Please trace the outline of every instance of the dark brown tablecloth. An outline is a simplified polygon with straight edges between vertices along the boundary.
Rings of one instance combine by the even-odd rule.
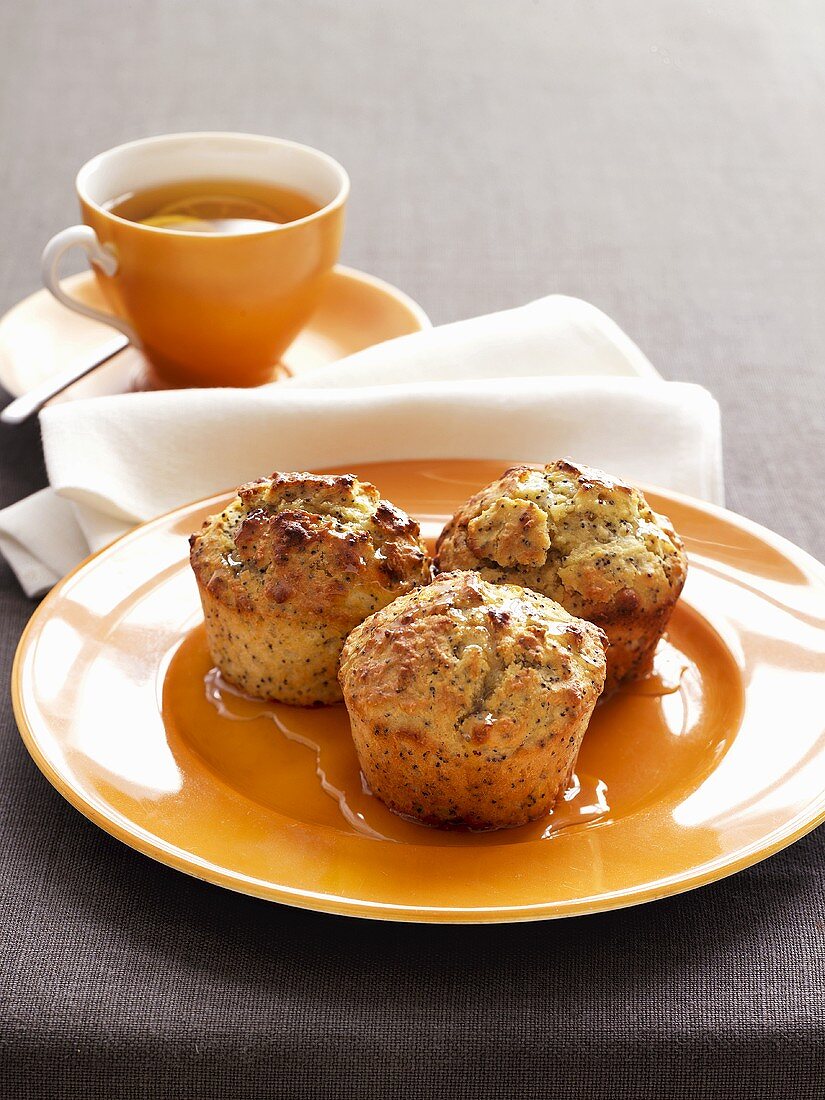
[[[519,303],[553,290],[583,296],[607,311],[632,335],[666,376],[708,384],[723,404],[729,504],[823,556],[825,451],[825,14],[820,0],[693,3],[675,0],[356,2],[31,0],[0,7],[0,309],[37,287],[39,251],[49,234],[76,219],[71,177],[88,155],[126,139],[175,129],[236,129],[284,135],[326,148],[349,166],[354,186],[344,260],[398,283],[421,301],[436,323]],[[565,922],[485,928],[405,927],[318,916],[228,894],[155,865],[101,833],[61,800],[28,760],[5,700],[0,711],[0,1089],[2,1097],[297,1097],[700,1098],[822,1098],[825,1069],[823,833],[815,834],[758,867],[698,892],[634,910]],[[0,504],[43,485],[37,429],[0,432]],[[0,659],[4,681],[30,605],[0,564]]]

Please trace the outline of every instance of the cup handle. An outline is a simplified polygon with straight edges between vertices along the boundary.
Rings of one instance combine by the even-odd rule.
[[[118,268],[118,261],[114,249],[109,245],[101,245],[94,230],[87,225],[76,225],[67,228],[56,234],[47,244],[42,255],[41,268],[44,285],[58,301],[73,311],[113,327],[125,334],[133,345],[140,348],[140,342],[134,329],[123,319],[113,314],[96,309],[67,294],[61,287],[58,270],[61,258],[71,248],[80,246],[86,254],[90,264],[97,265],[107,277],[114,275]]]

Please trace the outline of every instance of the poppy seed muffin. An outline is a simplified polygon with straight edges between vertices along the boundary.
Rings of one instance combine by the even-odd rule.
[[[235,499],[219,514],[207,519],[200,532],[190,538],[190,561],[198,582],[211,657],[227,680],[252,696],[293,704],[311,705],[341,701],[337,672],[342,643],[351,629],[379,608],[430,579],[430,560],[420,539],[418,524],[381,497],[376,487],[351,475],[321,476],[308,473],[277,473],[241,487]]]
[[[643,675],[649,668],[657,644],[666,627],[686,579],[687,561],[681,541],[666,517],[653,512],[640,491],[601,471],[561,460],[537,469],[519,465],[469,499],[455,514],[439,536],[436,549],[437,570],[476,569],[490,582],[520,584],[553,598],[573,614],[593,622],[604,630],[608,638],[606,694],[624,681]]]
[[[516,826],[547,814],[570,779],[583,736],[605,679],[603,633],[596,627],[572,616],[550,598],[513,585],[492,585],[470,571],[439,575],[432,584],[402,597],[367,619],[351,633],[343,648],[340,678],[360,765],[371,791],[393,811],[432,825],[462,825],[486,829]]]

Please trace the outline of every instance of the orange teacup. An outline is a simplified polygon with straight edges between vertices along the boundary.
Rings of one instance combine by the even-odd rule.
[[[50,241],[43,254],[44,285],[66,306],[120,329],[146,355],[161,384],[172,386],[254,386],[269,380],[279,359],[309,318],[321,295],[325,277],[336,261],[340,247],[349,182],[345,169],[327,155],[303,145],[269,137],[228,133],[190,133],[150,138],[119,146],[90,160],[79,172],[75,184],[85,224],[65,229]],[[149,224],[118,215],[123,197],[183,181],[244,181],[250,188],[272,186],[297,193],[307,199],[310,212],[294,219],[241,232],[206,232],[164,227],[163,217]],[[112,314],[100,312],[67,295],[60,287],[57,267],[64,252],[77,245],[86,252]]]

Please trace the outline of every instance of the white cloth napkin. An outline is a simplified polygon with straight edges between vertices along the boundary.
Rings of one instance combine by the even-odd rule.
[[[137,524],[183,503],[225,490],[277,469],[309,469],[345,465],[357,474],[359,463],[404,458],[491,458],[542,462],[566,455],[637,482],[646,482],[722,503],[720,415],[715,400],[701,386],[663,381],[632,341],[598,309],[578,300],[554,294],[520,308],[428,330],[384,343],[301,377],[252,390],[224,389],[153,392],[103,397],[52,405],[40,415],[50,487],[0,512],[0,548],[30,596],[45,591],[88,554]]]

